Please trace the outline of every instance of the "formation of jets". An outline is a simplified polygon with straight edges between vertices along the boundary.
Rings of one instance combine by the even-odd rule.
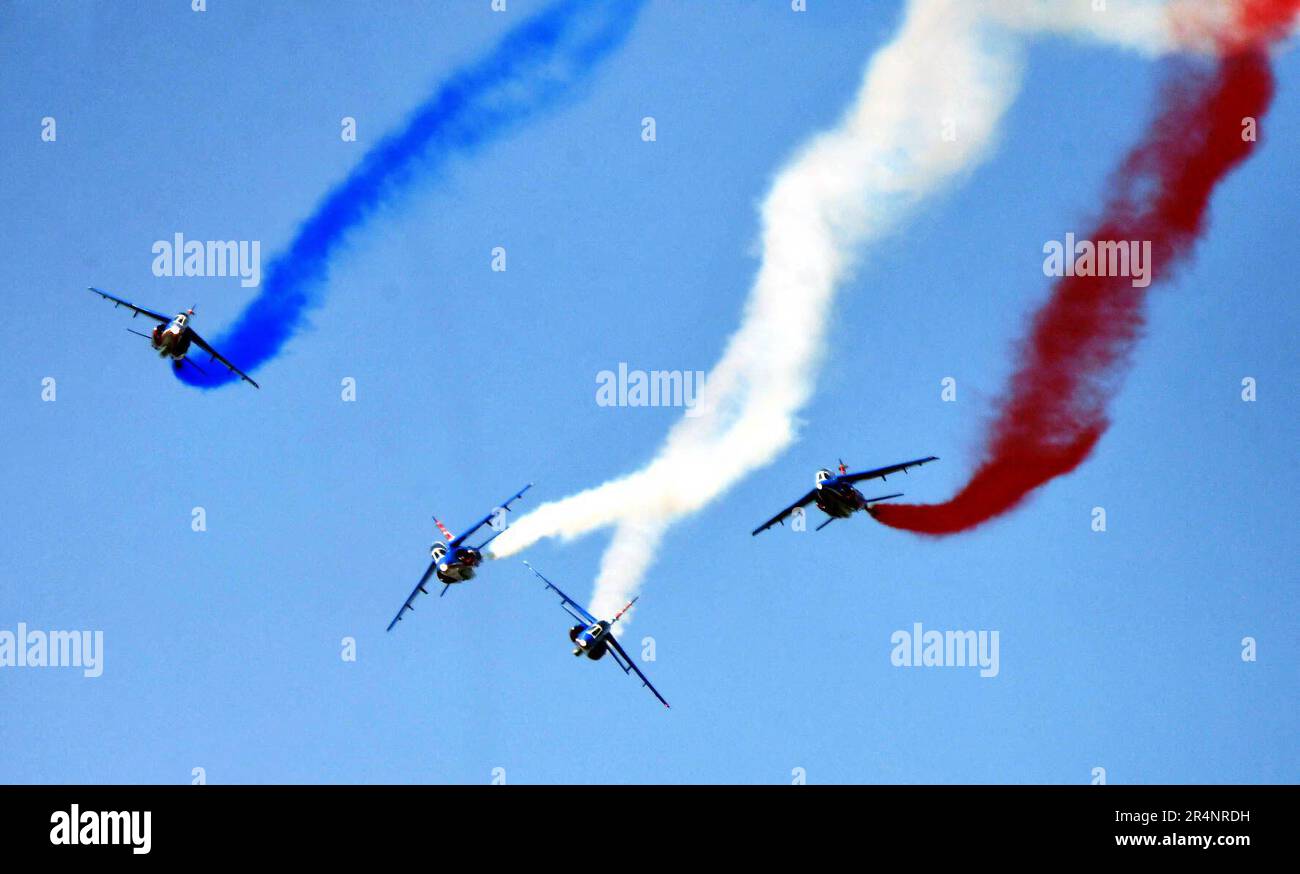
[[[438,597],[445,595],[451,585],[472,579],[483,559],[482,550],[506,529],[505,514],[511,510],[510,505],[531,488],[531,483],[521,489],[461,534],[455,536],[434,516],[434,523],[445,540],[435,541],[430,549],[431,563],[387,627],[390,632],[407,613],[414,610],[413,603],[421,594],[429,594],[426,584],[435,576],[444,585]],[[581,623],[569,630],[569,638],[576,645],[572,654],[598,661],[607,654],[626,673],[634,672],[665,707],[670,706],[636,665],[614,637],[612,628],[633,604],[636,598],[609,620],[596,619],[587,609],[564,593],[539,572],[527,565],[548,587],[560,595],[564,609]],[[485,525],[494,532],[476,547],[465,546],[466,541]]]
[[[420,594],[430,594],[426,586],[435,578],[442,586],[439,597],[445,595],[452,585],[472,580],[483,561],[483,550],[506,529],[506,513],[532,487],[529,483],[457,536],[435,517],[433,521],[443,540],[436,540],[429,549],[430,563],[386,629],[390,632],[413,608]],[[934,455],[870,470],[850,473],[841,459],[836,475],[828,469],[818,470],[811,490],[752,531],[754,536],[798,514],[801,519],[806,506],[814,503],[827,517],[815,530],[820,530],[837,519],[846,519],[861,510],[872,514],[875,503],[903,496],[899,492],[866,499],[855,485],[860,482],[887,477],[938,460]],[[610,619],[599,619],[529,564],[524,562],[546,587],[560,596],[562,608],[578,623],[567,629],[573,655],[597,662],[607,655],[626,675],[634,674],[666,708],[668,703],[617,640],[613,628],[636,601],[636,597]],[[171,359],[176,370],[188,366],[205,371],[187,356],[192,345],[256,388],[259,384],[209,345],[192,327],[193,307],[170,318],[93,287],[89,290],[109,301],[132,310],[133,318],[143,315],[158,323],[150,334],[127,330],[147,339],[160,357]],[[466,542],[487,525],[493,532],[475,547]]]
[[[420,594],[429,594],[426,585],[435,574],[443,586],[440,597],[455,583],[471,579],[482,560],[482,550],[505,530],[505,516],[511,505],[531,487],[531,482],[460,535],[455,537],[435,516],[434,522],[445,541],[435,541],[430,550],[432,562],[388,626],[389,632],[404,617]],[[934,455],[851,474],[841,459],[837,475],[826,469],[817,471],[813,489],[753,531],[753,536],[776,525],[813,503],[829,517],[817,527],[818,531],[836,519],[848,518],[858,511],[872,512],[874,503],[903,496],[897,493],[871,498],[864,497],[854,484],[873,479],[885,480],[888,476],[938,460]],[[568,629],[573,655],[598,661],[607,655],[627,675],[634,673],[666,708],[668,703],[620,644],[613,631],[616,624],[638,599],[634,598],[610,619],[600,619],[525,561],[525,565],[552,591],[560,597],[562,607],[577,623]],[[493,533],[477,547],[466,547],[464,542],[486,524],[493,528]]]

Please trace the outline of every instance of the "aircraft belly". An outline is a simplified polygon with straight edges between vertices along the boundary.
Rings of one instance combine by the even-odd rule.
[[[451,566],[446,573],[441,570],[436,571],[436,576],[443,582],[447,584],[454,584],[463,582],[473,577],[473,570],[459,566]]]
[[[853,508],[837,496],[833,498],[828,496],[825,498],[819,498],[816,503],[818,508],[830,516],[838,518],[847,518],[852,514]]]

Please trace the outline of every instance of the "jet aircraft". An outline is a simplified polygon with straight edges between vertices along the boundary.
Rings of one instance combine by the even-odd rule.
[[[472,579],[482,560],[482,550],[506,529],[504,514],[510,510],[510,504],[519,498],[532,486],[531,482],[460,535],[454,535],[434,516],[434,522],[446,541],[434,541],[430,549],[431,563],[387,628],[390,632],[406,611],[413,610],[413,603],[419,594],[429,594],[426,585],[434,575],[444,585],[439,597],[445,594],[451,585]],[[465,541],[486,524],[494,529],[494,533],[477,546],[466,546]]]
[[[635,672],[642,682],[666,708],[668,703],[652,684],[618,642],[612,631],[614,625],[639,598],[634,599],[621,609],[611,620],[599,620],[585,608],[568,596],[538,571],[525,561],[531,571],[562,599],[562,606],[578,623],[569,629],[569,638],[574,643],[573,656],[586,656],[596,662],[608,653],[625,674]]]
[[[164,315],[138,306],[92,286],[89,290],[114,303],[116,307],[125,306],[133,310],[133,319],[140,314],[159,322],[149,335],[127,328],[130,332],[149,340],[153,349],[158,352],[160,357],[172,359],[174,367],[179,370],[186,364],[204,373],[203,368],[187,357],[191,344],[196,345],[210,356],[210,360],[218,362],[256,388],[261,388],[257,383],[208,344],[190,325],[195,312],[193,307],[170,318]]]
[[[906,472],[908,468],[937,460],[935,455],[866,471],[850,473],[841,459],[837,476],[827,469],[817,471],[813,489],[754,530],[751,535],[756,535],[778,524],[784,524],[784,520],[794,512],[813,502],[829,517],[815,529],[820,530],[836,519],[847,518],[861,509],[870,513],[873,503],[903,496],[898,493],[866,499],[853,484],[866,480],[877,478],[885,480],[888,475],[900,472]]]

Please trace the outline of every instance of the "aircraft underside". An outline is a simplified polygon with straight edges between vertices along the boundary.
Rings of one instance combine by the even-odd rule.
[[[818,497],[816,501],[817,507],[830,516],[838,518],[847,518],[859,508],[859,502],[852,497],[847,497],[835,492],[831,492]]]
[[[160,357],[169,357],[179,360],[184,358],[189,344],[180,339],[177,335],[158,331],[151,339],[153,349],[159,352]]]
[[[454,584],[464,582],[471,579],[475,576],[474,568],[466,566],[457,565],[449,567],[447,571],[437,570],[437,576],[439,580],[447,584]]]

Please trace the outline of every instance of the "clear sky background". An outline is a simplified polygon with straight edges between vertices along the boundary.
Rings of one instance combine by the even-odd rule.
[[[456,531],[531,480],[522,510],[642,466],[680,411],[597,407],[595,374],[608,368],[708,370],[736,325],[755,270],[756,204],[796,145],[834,120],[855,91],[865,60],[896,28],[900,4],[819,2],[797,15],[784,2],[654,3],[581,99],[427,181],[373,221],[332,269],[327,302],[281,358],[253,374],[264,387],[186,388],[127,328],[144,325],[83,290],[92,283],[167,314],[197,304],[196,329],[215,340],[254,294],[231,278],[153,278],[151,244],[169,238],[262,240],[264,265],[329,187],[457,65],[477,57],[540,3],[463,0],[359,10],[353,3],[214,3],[201,15],[180,4],[8,4],[0,11],[4,298],[1,628],[102,629],[105,672],[0,668],[0,781],[186,783],[200,766],[210,782],[488,782],[503,767],[508,782],[787,782],[802,767],[809,782],[1088,782],[1098,766],[1111,782],[1294,782],[1300,778],[1297,621],[1297,313],[1294,276],[1300,52],[1278,59],[1279,90],[1262,149],[1215,194],[1210,234],[1176,284],[1152,294],[1149,327],[1096,456],[1010,516],[969,534],[934,542],[855,518],[818,532],[748,532],[809,487],[818,466],[876,466],[933,452],[943,458],[903,480],[909,500],[945,500],[967,476],[1026,316],[1046,294],[1041,245],[1087,228],[1107,174],[1145,123],[1159,66],[1117,49],[1044,38],[1029,48],[1025,84],[991,160],[868,256],[841,298],[822,375],[797,445],[668,535],[625,640],[655,637],[658,659],[642,666],[674,707],[669,711],[611,666],[573,659],[559,602],[513,560],[496,562],[442,599],[425,599],[391,635],[383,629],[427,564],[434,512]],[[892,667],[890,635],[919,621],[928,629],[998,629],[1002,672]],[[574,596],[587,599],[607,534],[540,543],[525,555]],[[358,119],[359,142],[340,141],[341,117]],[[58,142],[41,142],[40,119],[57,118]],[[490,271],[492,247],[507,247],[508,271]],[[943,377],[958,380],[957,403],[940,401]],[[658,119],[658,142],[640,140],[645,115]],[[1245,376],[1258,380],[1258,402],[1239,399]],[[1244,636],[1258,639],[1258,662],[1241,660]],[[357,402],[341,401],[341,379],[357,379]],[[42,378],[57,379],[57,402],[41,401]],[[193,507],[206,508],[208,531],[191,531]],[[1092,531],[1092,507],[1106,508],[1108,531]],[[357,640],[357,661],[340,658],[346,636]]]

